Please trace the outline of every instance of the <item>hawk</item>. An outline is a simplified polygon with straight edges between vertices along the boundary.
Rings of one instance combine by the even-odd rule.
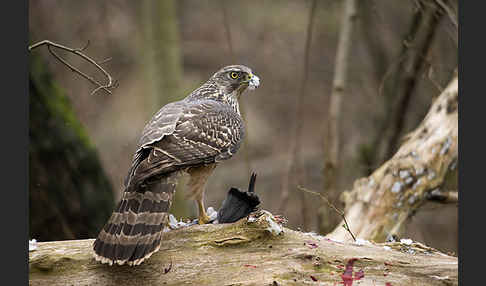
[[[174,196],[178,176],[183,172],[189,173],[190,177],[187,187],[191,198],[196,200],[199,211],[199,224],[209,223],[209,218],[205,211],[204,201],[205,184],[219,162],[231,158],[240,147],[245,131],[239,108],[238,99],[247,88],[254,89],[260,85],[259,79],[248,67],[241,65],[231,65],[220,69],[206,82],[182,100],[165,105],[156,113],[144,128],[124,184],[124,190],[121,200],[93,244],[95,259],[103,263],[137,265],[141,263],[159,249],[163,230],[168,221],[168,212]]]

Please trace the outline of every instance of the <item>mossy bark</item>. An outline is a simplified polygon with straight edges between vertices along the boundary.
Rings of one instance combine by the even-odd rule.
[[[397,243],[360,245],[333,241],[322,236],[295,231],[285,228],[279,228],[274,217],[269,212],[261,211],[233,224],[221,224],[195,225],[165,233],[160,250],[140,266],[111,266],[96,262],[92,256],[92,247],[93,239],[38,243],[38,250],[29,253],[29,285],[209,285],[324,285],[338,285],[344,281],[342,275],[350,262],[354,261],[352,268],[353,278],[359,273],[365,275],[355,284],[364,285],[384,285],[388,282],[394,285],[458,285],[458,262],[457,257],[448,256],[418,243],[408,245]]]
[[[55,240],[94,237],[109,217],[114,206],[112,187],[101,165],[96,151],[83,127],[77,119],[65,94],[55,83],[46,66],[38,55],[32,54],[30,59],[29,90],[29,225],[30,238],[40,240]]]

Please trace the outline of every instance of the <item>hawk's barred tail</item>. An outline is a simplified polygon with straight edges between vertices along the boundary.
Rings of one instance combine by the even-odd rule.
[[[124,265],[126,263],[130,265],[138,265],[158,250],[160,246],[161,238],[164,226],[167,224],[168,217],[168,213],[175,191],[176,183],[172,181],[172,176],[168,176],[155,181],[146,183],[140,187],[125,191],[120,202],[104,227],[100,232],[93,245],[95,255],[95,259],[103,263]]]

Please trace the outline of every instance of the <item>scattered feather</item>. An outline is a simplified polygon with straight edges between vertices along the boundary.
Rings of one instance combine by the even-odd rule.
[[[197,224],[197,219],[192,222],[183,222],[182,219],[179,221],[171,214],[169,214],[169,222],[168,224],[171,229],[177,229],[183,227],[189,226],[195,224]]]
[[[354,244],[359,245],[372,245],[370,241],[359,238],[357,238],[355,242],[354,243]]]
[[[407,245],[411,245],[413,243],[412,239],[400,239],[400,243]]]
[[[35,251],[37,248],[37,243],[36,239],[31,239],[33,240],[29,240],[29,252],[31,251]]]
[[[266,229],[270,232],[275,235],[278,235],[282,233],[283,231],[282,227],[271,218],[273,217],[267,216],[266,215],[266,219],[269,224],[269,227]]]
[[[216,220],[218,213],[213,207],[209,207],[207,210],[207,215],[209,216],[210,220],[211,221],[212,221]]]

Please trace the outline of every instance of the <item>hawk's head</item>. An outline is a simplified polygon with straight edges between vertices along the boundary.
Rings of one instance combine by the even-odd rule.
[[[224,94],[230,94],[236,91],[236,95],[238,96],[247,88],[254,89],[258,87],[260,83],[259,77],[253,74],[250,68],[242,65],[230,65],[232,66],[227,66],[221,69],[212,76],[210,80],[218,85],[219,89],[223,91]]]

